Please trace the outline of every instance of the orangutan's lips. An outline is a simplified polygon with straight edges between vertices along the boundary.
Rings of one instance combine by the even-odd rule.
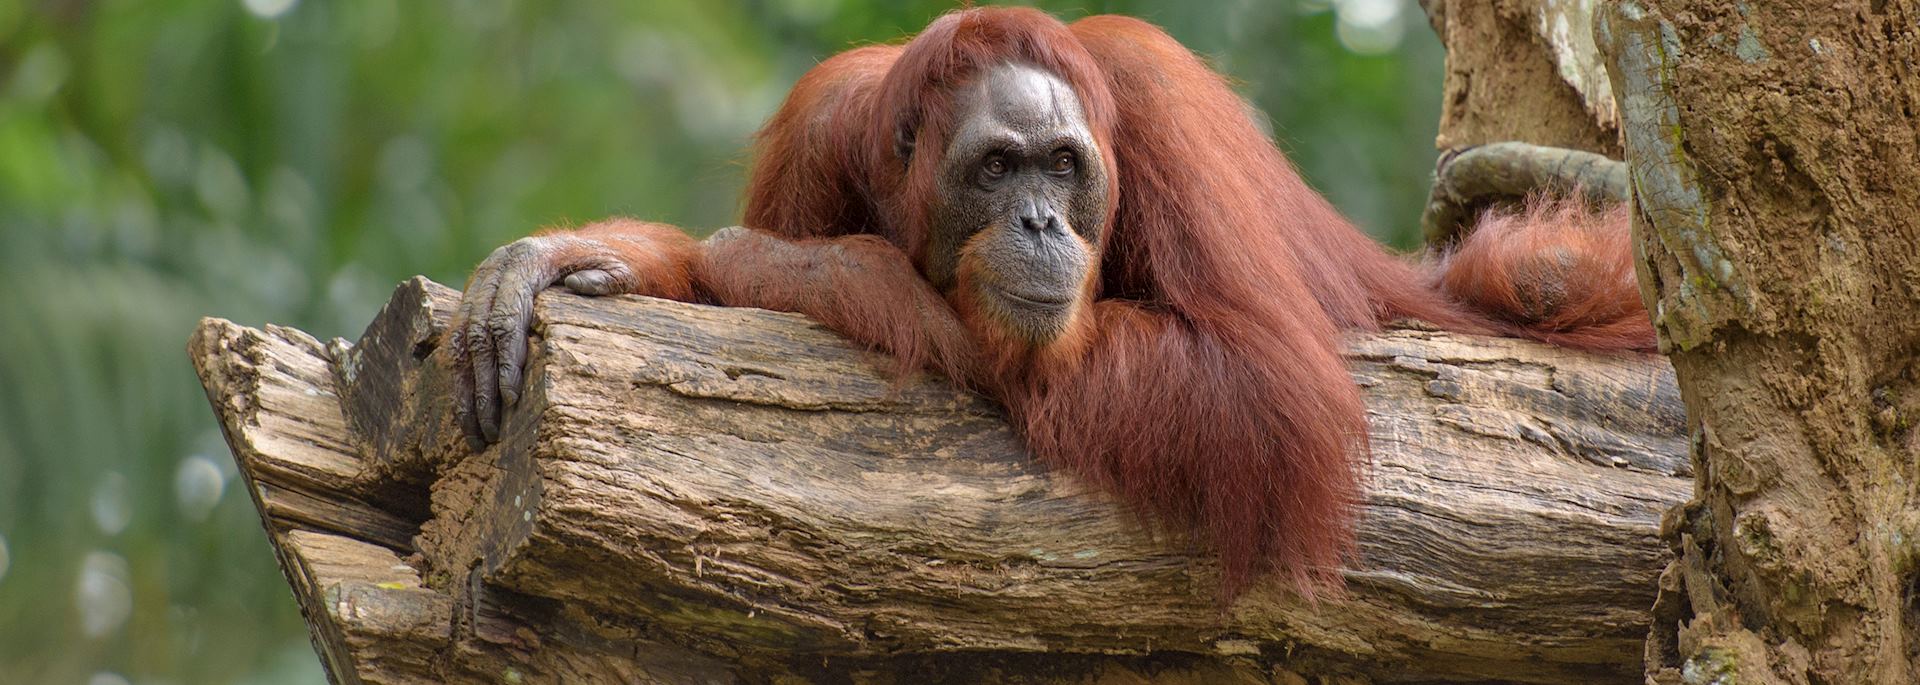
[[[1017,303],[1037,308],[1048,309],[1056,309],[1071,303],[1071,298],[1056,296],[1020,295],[1006,289],[997,289],[1002,296]]]

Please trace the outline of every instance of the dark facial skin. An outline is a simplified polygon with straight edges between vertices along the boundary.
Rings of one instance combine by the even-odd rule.
[[[1109,183],[1102,158],[1073,89],[1058,77],[1029,66],[1010,64],[997,67],[955,95],[958,125],[938,167],[926,275],[941,291],[954,292],[963,260],[969,264],[976,303],[1011,332],[1037,345],[1045,345],[1063,333],[1080,303],[1086,281],[1098,262],[1095,252],[1106,215]]]

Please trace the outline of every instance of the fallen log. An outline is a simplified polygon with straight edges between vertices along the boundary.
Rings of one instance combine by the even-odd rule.
[[[338,683],[701,682],[1151,682],[1155,683],[1638,682],[1656,576],[1668,558],[1657,538],[1661,515],[1690,492],[1682,407],[1669,366],[1659,356],[1597,356],[1518,341],[1404,329],[1353,338],[1347,355],[1368,399],[1372,447],[1358,561],[1347,571],[1348,596],[1307,603],[1267,587],[1220,607],[1210,557],[1173,531],[1157,531],[1104,496],[1030,461],[993,403],[928,377],[895,383],[870,356],[802,316],[629,297],[586,299],[551,290],[540,297],[528,390],[508,418],[501,444],[471,453],[452,420],[439,341],[457,292],[417,278],[404,284],[358,342],[322,342],[294,329],[204,320],[190,343],[191,355],[331,677]]]

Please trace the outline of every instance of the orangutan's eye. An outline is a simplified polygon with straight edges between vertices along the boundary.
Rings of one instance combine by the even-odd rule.
[[[1076,158],[1072,152],[1063,150],[1057,153],[1052,161],[1051,172],[1058,175],[1064,175],[1072,173],[1076,167]]]
[[[984,169],[987,174],[992,177],[998,177],[1007,173],[1008,169],[1007,165],[1004,159],[997,156],[989,158],[984,165]]]

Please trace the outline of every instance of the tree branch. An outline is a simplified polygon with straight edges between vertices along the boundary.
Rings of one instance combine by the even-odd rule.
[[[1534,193],[1571,195],[1576,192],[1589,203],[1625,202],[1630,196],[1626,164],[1594,153],[1515,142],[1502,142],[1447,151],[1439,160],[1428,202],[1421,218],[1424,239],[1428,246],[1444,246],[1454,243],[1470,230],[1479,213],[1500,202],[1517,203]]]

